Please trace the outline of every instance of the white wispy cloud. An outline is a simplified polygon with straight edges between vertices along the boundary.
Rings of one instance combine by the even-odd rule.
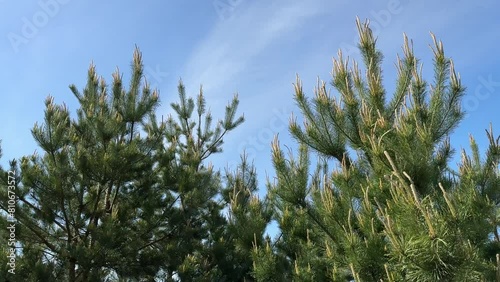
[[[302,35],[305,22],[325,12],[325,6],[329,4],[324,0],[300,1],[279,1],[271,3],[260,1],[243,1],[228,19],[217,22],[211,31],[192,52],[185,65],[183,79],[190,94],[198,89],[199,84],[203,84],[203,88],[210,105],[218,117],[222,114],[221,108],[229,99],[227,91],[241,91],[245,94],[241,97],[242,103],[239,112],[244,112],[247,122],[244,126],[244,134],[237,133],[227,140],[225,149],[231,153],[231,157],[227,155],[216,157],[213,161],[224,167],[226,163],[237,163],[243,148],[248,149],[247,153],[253,152],[252,158],[267,156],[263,159],[268,159],[270,142],[273,134],[279,133],[278,128],[284,135],[287,130],[287,121],[293,100],[291,95],[287,95],[286,102],[276,96],[291,93],[293,79],[289,73],[273,73],[272,77],[266,78],[256,74],[255,80],[260,78],[258,87],[253,87],[252,92],[245,91],[252,83],[253,79],[246,76],[261,71],[266,72],[266,77],[271,75],[268,68],[255,63],[262,56],[266,56],[277,51],[272,49],[282,43]],[[306,59],[297,55],[298,65]],[[256,145],[252,145],[248,138],[253,139]],[[274,81],[271,86],[267,79]]]
[[[292,35],[295,30],[307,19],[316,15],[321,12],[321,5],[316,1],[279,1],[272,4],[262,1],[241,4],[242,7],[238,7],[230,19],[218,22],[211,32],[193,52],[186,65],[185,72],[189,76],[184,80],[188,83],[198,84],[202,82],[207,94],[230,81],[245,69],[252,59],[274,43],[286,36]]]

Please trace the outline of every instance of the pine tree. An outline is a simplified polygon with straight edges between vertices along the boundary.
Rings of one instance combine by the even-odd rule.
[[[229,261],[224,264],[232,267],[231,275],[227,277],[225,281],[254,281],[252,274],[253,267],[252,252],[254,248],[268,244],[270,240],[269,236],[264,236],[265,230],[271,219],[272,213],[270,206],[269,197],[262,200],[259,199],[257,194],[258,190],[257,174],[254,166],[249,164],[245,156],[243,156],[241,163],[234,173],[226,175],[227,183],[225,188],[222,193],[223,199],[228,204],[228,216],[227,235],[224,239],[226,243],[225,250],[229,251],[230,256],[225,258]]]
[[[290,132],[300,145],[298,158],[286,158],[276,138],[272,148],[273,162],[277,176],[269,192],[274,201],[275,217],[279,224],[281,233],[271,246],[258,248],[254,252],[255,261],[254,274],[258,281],[490,281],[500,279],[498,221],[500,144],[491,129],[486,133],[490,142],[485,158],[481,159],[477,144],[471,136],[471,156],[462,151],[462,159],[457,172],[448,165],[454,153],[449,137],[464,115],[459,103],[465,92],[451,59],[445,56],[442,44],[432,34],[434,59],[434,80],[429,83],[423,79],[419,61],[414,55],[411,42],[404,35],[403,56],[396,61],[397,75],[395,92],[389,98],[383,84],[381,64],[383,56],[378,49],[368,22],[361,24],[358,18],[357,25],[360,37],[359,47],[366,70],[363,75],[357,64],[343,58],[341,50],[334,62],[331,84],[339,95],[331,95],[324,82],[318,82],[313,100],[309,100],[304,93],[300,79],[295,83],[295,99],[303,115],[304,125],[300,126],[295,119],[290,125]],[[310,173],[310,153],[320,156],[316,171]]]
[[[186,96],[184,85],[180,82],[178,87],[180,102],[171,104],[178,118],[170,117],[159,122],[155,112],[159,105],[159,95],[143,78],[143,67],[141,54],[137,48],[133,56],[130,88],[125,90],[119,69],[115,72],[110,86],[98,75],[93,64],[89,67],[87,84],[81,93],[74,84],[70,88],[80,105],[76,119],[72,119],[67,106],[56,104],[51,96],[45,100],[45,118],[43,124],[35,124],[32,133],[42,152],[20,158],[19,165],[12,161],[12,169],[18,172],[16,186],[17,205],[16,210],[18,251],[17,275],[8,277],[15,281],[139,281],[161,278],[165,281],[174,281],[176,276],[184,281],[208,281],[206,277],[217,277],[223,267],[214,253],[216,246],[214,239],[223,238],[228,231],[225,217],[221,213],[225,203],[218,200],[223,188],[221,174],[205,161],[210,155],[221,152],[224,137],[243,122],[243,117],[235,117],[239,101],[236,96],[226,108],[225,118],[214,125],[212,116],[206,109],[206,103],[201,89],[196,101]],[[6,173],[2,171],[2,178],[0,200],[0,208],[7,212]],[[2,255],[2,276],[6,278],[5,259]],[[0,226],[6,225],[6,218],[2,216]],[[2,248],[6,245],[2,232]]]

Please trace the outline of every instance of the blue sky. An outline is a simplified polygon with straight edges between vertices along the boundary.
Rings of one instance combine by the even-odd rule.
[[[0,0],[0,76],[3,81],[0,115],[3,156],[0,162],[5,167],[7,160],[33,153],[37,147],[29,131],[35,123],[43,120],[44,100],[50,93],[58,103],[65,102],[74,114],[77,107],[76,100],[67,86],[74,83],[80,89],[84,87],[88,66],[92,60],[96,64],[98,73],[109,81],[117,65],[127,78],[135,44],[142,50],[148,80],[159,89],[162,102],[159,114],[171,113],[170,102],[177,100],[177,82],[182,78],[190,95],[195,95],[202,83],[210,107],[216,117],[223,118],[223,108],[236,92],[241,97],[240,112],[245,114],[246,122],[226,138],[225,153],[211,159],[216,166],[235,165],[239,160],[239,155],[245,148],[256,164],[263,190],[266,175],[274,176],[270,158],[270,144],[274,134],[279,134],[281,144],[294,148],[296,144],[289,136],[287,127],[290,114],[300,115],[294,103],[292,85],[298,72],[308,94],[312,96],[317,77],[329,83],[332,61],[340,47],[353,58],[360,58],[354,45],[358,42],[354,18],[370,19],[380,47],[384,54],[384,78],[388,89],[393,90],[396,53],[401,53],[404,32],[413,40],[416,56],[422,59],[425,78],[432,80],[431,30],[443,42],[446,54],[452,57],[464,84],[468,89],[463,107],[470,113],[452,137],[452,145],[456,148],[467,147],[469,134],[474,135],[480,146],[486,144],[485,130],[491,121],[500,133],[500,121],[497,108],[500,90],[500,58],[496,51],[500,43],[500,4],[493,0],[466,1],[462,0],[427,1],[393,0],[362,1],[332,0],[276,0],[140,1],[49,0],[31,1]]]

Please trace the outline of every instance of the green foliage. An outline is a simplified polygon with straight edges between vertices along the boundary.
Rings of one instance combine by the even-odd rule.
[[[20,158],[20,165],[12,161],[13,170],[18,171],[16,193],[18,199],[15,216],[17,221],[16,237],[19,249],[16,268],[19,275],[9,277],[17,281],[143,281],[163,277],[163,281],[173,281],[175,276],[185,281],[230,281],[235,274],[251,279],[251,250],[254,242],[261,244],[264,230],[269,220],[270,214],[262,211],[263,203],[250,195],[256,190],[255,173],[244,161],[241,172],[230,176],[226,188],[222,176],[211,165],[203,163],[211,154],[221,152],[224,137],[244,121],[243,117],[235,117],[239,101],[236,95],[227,107],[224,118],[214,125],[211,113],[206,111],[206,102],[201,89],[196,101],[187,97],[182,82],[178,83],[179,102],[171,104],[177,116],[158,121],[155,112],[160,104],[157,90],[153,90],[143,79],[143,67],[141,54],[137,49],[133,56],[130,86],[125,90],[119,70],[113,74],[112,84],[108,86],[105,80],[97,75],[94,64],[89,67],[87,84],[81,92],[72,84],[70,88],[80,105],[73,120],[66,105],[57,105],[52,97],[46,98],[44,122],[33,127],[32,135],[43,152]],[[0,208],[7,212],[6,172],[1,170],[2,186],[0,197]],[[231,203],[233,219],[228,221],[222,214],[223,208]],[[6,257],[2,255],[1,277],[7,276]],[[2,247],[5,251],[6,228],[2,228]],[[246,231],[256,233],[242,234],[240,227],[248,224]],[[2,216],[0,225],[6,227],[6,218]],[[228,191],[238,191],[237,195]]]
[[[404,35],[403,54],[396,62],[397,75],[394,93],[389,96],[383,84],[382,59],[369,25],[358,21],[359,45],[365,68],[363,74],[357,63],[345,60],[340,50],[334,63],[331,84],[339,95],[331,95],[324,82],[318,81],[313,99],[307,99],[299,77],[294,85],[295,99],[304,117],[303,126],[292,120],[289,131],[299,144],[298,156],[285,156],[276,137],[272,145],[272,159],[276,174],[275,181],[267,183],[268,194],[259,200],[255,167],[243,156],[236,170],[222,173],[207,162],[212,154],[222,152],[223,138],[245,120],[237,116],[238,96],[234,97],[225,110],[225,117],[216,123],[207,108],[202,88],[195,99],[189,97],[181,80],[178,87],[179,102],[170,104],[175,114],[159,119],[156,112],[160,104],[159,95],[143,78],[142,56],[138,49],[134,52],[130,85],[125,89],[120,71],[114,72],[110,86],[90,65],[86,87],[81,92],[73,85],[69,87],[80,105],[73,120],[65,104],[57,105],[52,97],[46,98],[44,121],[33,126],[32,135],[42,151],[10,162],[10,171],[15,171],[17,260],[15,276],[8,274],[8,256],[0,256],[0,278],[17,281],[287,281],[500,281],[499,188],[500,137],[495,138],[492,128],[486,131],[489,144],[483,159],[474,138],[470,137],[470,153],[463,152],[457,172],[448,165],[454,153],[449,137],[464,116],[459,103],[465,92],[451,59],[445,56],[443,46],[433,35],[434,77],[432,82],[425,81],[409,40]],[[9,173],[0,167],[0,247],[5,255],[8,251],[9,198],[8,189]],[[271,220],[278,222],[280,234],[273,240],[264,234]],[[318,155],[316,169],[311,171],[311,153]]]
[[[444,55],[443,45],[432,34],[434,59],[434,80],[431,84],[423,80],[420,63],[414,56],[410,41],[404,36],[403,57],[398,59],[396,64],[398,76],[394,93],[389,98],[383,85],[381,65],[383,56],[376,48],[376,41],[367,23],[362,24],[357,20],[360,39],[359,46],[366,69],[364,76],[354,60],[351,68],[340,52],[334,62],[331,84],[339,96],[330,95],[325,82],[318,82],[313,100],[306,98],[299,77],[295,85],[295,99],[303,115],[304,123],[302,127],[294,120],[290,125],[290,133],[300,143],[299,156],[285,158],[277,140],[273,143],[272,157],[277,176],[269,191],[276,212],[274,217],[280,225],[280,236],[270,246],[254,249],[254,270],[258,281],[279,280],[280,276],[292,281],[490,281],[500,278],[497,264],[499,251],[498,222],[498,178],[499,144],[491,130],[486,133],[490,142],[484,161],[480,159],[477,145],[471,137],[472,157],[464,153],[457,173],[447,166],[454,151],[450,146],[449,136],[458,125],[463,115],[460,105],[465,90],[451,60]],[[321,157],[317,170],[310,176],[309,149]],[[337,168],[331,171],[327,166],[335,160]]]

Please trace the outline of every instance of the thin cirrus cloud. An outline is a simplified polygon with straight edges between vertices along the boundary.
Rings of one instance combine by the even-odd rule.
[[[498,22],[494,16],[499,7],[491,0],[482,0],[477,2],[444,0],[440,2],[401,0],[379,0],[367,2],[350,2],[346,0],[275,1],[253,0],[214,0],[195,5],[193,1],[153,1],[148,5],[123,3],[119,1],[109,1],[95,9],[96,1],[41,0],[29,5],[7,0],[0,3],[0,30],[4,44],[0,46],[0,58],[8,67],[0,71],[6,82],[3,92],[4,101],[0,106],[0,117],[13,120],[0,129],[4,156],[0,161],[31,152],[36,148],[33,144],[19,144],[18,140],[32,140],[29,130],[35,121],[40,121],[43,113],[43,101],[48,94],[56,96],[56,101],[70,103],[75,101],[67,89],[69,83],[84,86],[86,69],[90,60],[95,60],[99,70],[107,79],[118,63],[127,77],[130,54],[136,44],[143,50],[147,69],[152,70],[147,79],[161,88],[164,108],[161,113],[171,112],[168,99],[177,100],[175,85],[181,76],[191,97],[202,83],[208,104],[216,117],[223,115],[223,108],[233,93],[238,92],[241,100],[240,113],[244,113],[247,120],[234,134],[229,136],[226,144],[236,159],[240,150],[250,137],[258,139],[258,152],[263,162],[269,163],[269,131],[279,133],[283,144],[296,144],[287,140],[286,118],[292,111],[299,116],[294,105],[292,84],[297,72],[304,81],[304,89],[310,98],[317,76],[328,82],[332,59],[339,48],[356,48],[357,34],[354,22],[356,16],[370,19],[374,27],[378,27],[379,47],[386,56],[384,63],[384,80],[389,89],[394,86],[396,53],[401,54],[402,33],[406,32],[415,43],[415,53],[424,63],[424,73],[432,80],[432,53],[427,46],[432,42],[428,32],[433,30],[444,43],[446,52],[455,59],[456,65],[470,91],[468,95],[475,95],[475,88],[481,86],[480,76],[486,79],[491,76],[494,83],[488,87],[482,86],[490,94],[476,95],[469,120],[471,124],[489,107],[493,107],[500,79],[496,66],[499,60],[490,54],[498,44]],[[39,28],[37,34],[26,43],[19,46],[19,52],[15,53],[7,37],[10,32],[22,33],[24,16],[29,19],[43,10],[37,2],[61,2],[57,15],[49,16],[50,22]],[[227,9],[222,16],[214,5],[218,3]],[[352,54],[351,58],[359,58],[359,54]],[[26,97],[35,102],[26,103]],[[70,104],[72,111],[77,106]]]
[[[283,37],[292,34],[306,20],[321,13],[321,5],[315,5],[317,1],[291,1],[285,4],[283,0],[273,4],[261,1],[250,3],[244,3],[245,6],[235,10],[233,15],[228,19],[219,21],[209,34],[192,53],[186,64],[187,83],[197,83],[201,81],[207,93],[217,89],[229,82],[244,70],[250,64],[252,59],[264,51],[268,47],[277,42]]]
[[[210,105],[217,114],[221,113],[222,108],[229,99],[227,91],[239,92],[242,103],[239,112],[244,112],[247,122],[242,126],[245,130],[228,138],[225,148],[231,150],[231,156],[221,156],[221,167],[228,163],[237,163],[242,149],[249,149],[256,153],[250,157],[269,153],[270,143],[272,136],[269,132],[278,133],[275,129],[280,129],[286,134],[288,111],[293,103],[292,95],[287,95],[287,100],[278,106],[273,106],[273,101],[277,100],[277,93],[291,93],[291,84],[294,79],[281,69],[281,74],[265,74],[279,86],[266,87],[268,80],[260,81],[264,86],[255,85],[252,77],[245,76],[252,70],[259,70],[269,71],[269,68],[258,65],[259,57],[274,51],[272,47],[295,36],[300,36],[301,29],[307,21],[324,12],[326,2],[321,0],[307,1],[292,1],[288,2],[280,1],[270,4],[263,1],[249,2],[244,2],[235,9],[230,17],[224,20],[219,20],[208,34],[192,52],[185,65],[186,76],[184,80],[190,93],[201,83]],[[249,144],[248,139],[249,135],[256,140],[255,148],[248,148]],[[233,83],[236,79],[241,83]],[[253,89],[247,87],[253,84]],[[272,107],[263,111],[268,106]],[[279,68],[270,67],[275,70]]]

